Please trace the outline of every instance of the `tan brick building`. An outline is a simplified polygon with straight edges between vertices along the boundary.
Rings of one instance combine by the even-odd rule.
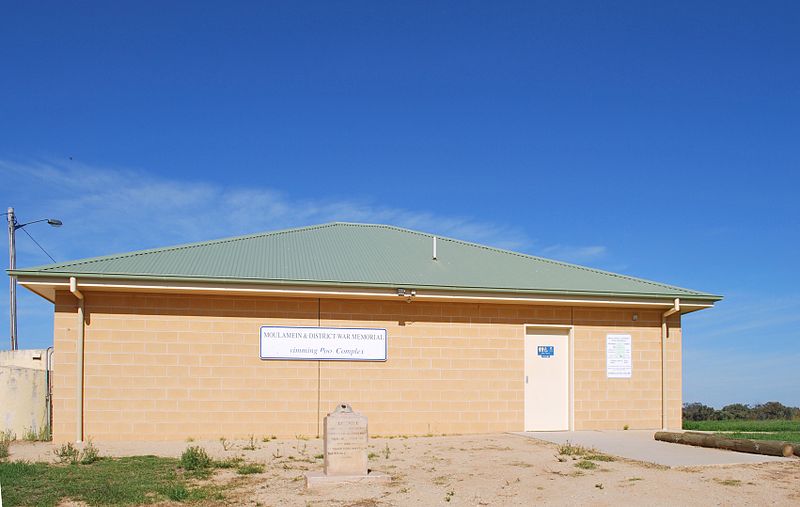
[[[372,434],[478,433],[499,431],[681,427],[681,314],[713,306],[718,296],[388,226],[337,223],[16,270],[20,284],[55,303],[54,440],[59,441],[209,438],[272,435],[318,435],[324,415],[339,401],[348,401],[368,416]]]

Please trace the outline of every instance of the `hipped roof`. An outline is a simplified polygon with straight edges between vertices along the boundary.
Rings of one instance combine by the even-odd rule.
[[[719,301],[721,296],[647,280],[444,237],[437,237],[437,258],[433,259],[434,235],[387,225],[336,222],[210,241],[84,259],[15,270],[10,274],[38,278],[86,277],[137,280],[174,280],[222,283],[250,283],[432,289],[448,291],[455,290],[619,297],[679,298],[692,300]]]

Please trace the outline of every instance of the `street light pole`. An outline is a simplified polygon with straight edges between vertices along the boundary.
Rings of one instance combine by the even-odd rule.
[[[10,275],[10,330],[11,350],[17,350],[17,326],[16,289],[17,281],[16,276]],[[16,268],[15,234],[16,228],[16,220],[13,207],[9,207],[7,215],[8,224],[9,246],[9,266],[12,271]]]
[[[60,220],[51,218],[37,220],[20,224],[17,222],[13,206],[9,207],[6,214],[8,222],[9,250],[9,265],[12,272],[16,269],[16,257],[15,236],[16,230],[35,223],[45,222],[54,227],[59,227],[63,224]],[[17,278],[13,273],[10,277],[10,332],[11,350],[18,350],[17,324],[17,300],[16,296]],[[31,237],[34,242],[54,262],[56,261]]]

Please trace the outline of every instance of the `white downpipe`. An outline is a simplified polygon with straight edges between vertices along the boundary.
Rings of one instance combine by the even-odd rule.
[[[662,429],[667,430],[667,370],[667,348],[666,346],[668,333],[667,322],[668,317],[676,313],[680,312],[680,298],[675,298],[673,307],[662,314],[661,323],[661,356],[662,360],[661,369],[661,387],[662,409]]]
[[[78,335],[76,357],[76,442],[83,442],[84,414],[84,347],[85,327],[84,308],[85,304],[84,295],[77,289],[77,281],[75,277],[70,277],[70,291],[78,300],[78,323],[77,327]]]

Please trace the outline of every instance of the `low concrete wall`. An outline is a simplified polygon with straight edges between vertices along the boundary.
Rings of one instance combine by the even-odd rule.
[[[25,349],[27,350],[4,351],[0,351],[0,366],[4,366],[26,368],[44,371],[46,368],[46,356],[47,350],[43,349]]]
[[[46,396],[47,392],[47,384],[45,366],[45,350],[24,350],[22,351],[5,351],[0,354],[0,431],[10,431],[15,434],[17,438],[23,438],[30,430],[39,435],[47,424]]]

